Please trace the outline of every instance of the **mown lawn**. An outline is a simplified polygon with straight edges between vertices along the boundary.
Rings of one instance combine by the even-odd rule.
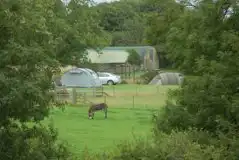
[[[143,85],[115,85],[113,94],[113,86],[104,86],[104,91],[115,96],[110,97],[92,98],[87,99],[93,102],[102,102],[105,100],[109,106],[108,113],[108,119],[104,119],[104,115],[103,112],[96,112],[94,120],[88,120],[87,113],[88,106],[84,105],[80,105],[72,107],[66,106],[65,110],[55,109],[52,110],[51,116],[48,121],[53,120],[55,126],[58,130],[60,140],[67,141],[74,153],[79,154],[83,151],[85,147],[92,152],[98,152],[102,150],[108,151],[115,148],[115,145],[120,143],[123,140],[131,140],[133,137],[144,136],[151,133],[151,126],[152,113],[158,110],[165,102],[168,88],[176,88],[176,86],[161,86],[157,89],[155,86]]]

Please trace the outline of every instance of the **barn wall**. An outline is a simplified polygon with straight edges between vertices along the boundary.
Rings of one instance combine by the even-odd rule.
[[[153,60],[154,66],[153,67],[154,69],[158,69],[159,67],[159,59],[156,49],[154,49],[152,55],[153,53]]]
[[[159,63],[158,56],[156,50],[157,49],[151,48],[147,48],[145,53],[141,55],[143,55],[143,65],[145,69],[150,70],[158,69],[159,67]]]
[[[113,64],[98,64],[98,71],[101,72],[114,72],[114,66],[111,65]]]
[[[116,47],[107,47],[104,49],[109,50],[122,50],[133,49],[140,55],[142,62],[143,67],[146,69],[158,69],[159,67],[159,58],[156,50],[155,47],[151,46],[126,46],[128,47],[124,46],[118,46]],[[149,58],[149,60],[144,60],[147,59],[148,56]]]
[[[118,74],[132,73],[133,71],[133,66],[129,65],[131,64],[120,63],[122,64],[117,63],[117,64],[112,63],[110,64],[98,64],[98,71],[101,72],[108,72]]]
[[[159,67],[159,61],[157,53],[155,48],[152,48],[148,50],[146,57],[147,60],[148,58],[147,62],[145,65],[147,66],[145,67],[151,70],[154,69],[158,69]],[[149,64],[147,64],[147,63],[151,63]]]

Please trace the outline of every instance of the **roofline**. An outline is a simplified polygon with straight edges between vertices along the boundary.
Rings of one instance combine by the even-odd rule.
[[[94,64],[123,64],[127,63],[127,59],[125,62],[94,62]]]
[[[153,46],[148,46],[150,45],[146,46],[107,46],[103,48],[102,49],[102,50],[106,48],[142,48],[146,47],[151,48],[156,48]]]

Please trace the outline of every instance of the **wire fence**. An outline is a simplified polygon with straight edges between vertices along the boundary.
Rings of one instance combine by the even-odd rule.
[[[80,92],[79,90],[72,88],[74,89],[68,89],[68,93],[66,94],[59,94],[56,96],[57,100],[64,101],[66,101],[71,104],[79,106],[86,106],[90,104],[91,103],[107,103],[109,107],[117,107],[121,108],[125,107],[130,108],[134,108],[138,107],[143,108],[156,108],[160,107],[164,105],[167,98],[167,93],[170,88],[176,88],[172,86],[168,86],[138,85],[126,85],[122,86],[114,86],[104,87],[103,93],[104,92],[103,96],[92,96],[92,94],[88,94],[87,92]]]

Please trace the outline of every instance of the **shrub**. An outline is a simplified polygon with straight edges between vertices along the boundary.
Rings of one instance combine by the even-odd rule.
[[[122,80],[120,84],[127,84],[129,83],[125,80]]]
[[[158,75],[158,72],[156,71],[149,71],[147,72],[140,76],[140,77],[146,85],[147,84],[157,75]]]
[[[56,91],[57,94],[67,94],[65,95],[69,94],[68,90],[66,88],[62,88]]]
[[[198,143],[193,141],[192,136],[192,131],[186,132],[174,132],[174,130],[171,134],[159,133],[155,139],[138,139],[132,142],[127,141],[119,145],[118,146],[118,150],[115,151],[114,154],[108,155],[108,159],[127,160],[137,160],[141,159],[146,160],[174,160],[178,159],[191,160],[212,160],[210,159],[217,160],[224,159],[223,154],[224,148],[216,148],[211,145],[201,145]],[[101,156],[94,156],[93,160],[102,160]]]
[[[180,90],[174,91],[174,93],[170,95],[172,100],[177,103],[176,104],[172,102],[168,103],[163,112],[166,115],[157,116],[159,117],[157,123],[160,125],[156,125],[161,129],[158,130],[162,130],[161,124],[167,125],[167,127],[181,129],[186,129],[189,127],[195,127],[199,129],[203,129],[217,135],[217,131],[219,130],[227,133],[230,125],[234,125],[239,126],[236,120],[237,118],[237,108],[233,99],[233,93],[228,90],[227,86],[224,82],[224,80],[219,77],[210,75],[205,75],[193,80],[189,80],[185,82]]]
[[[178,106],[170,103],[169,103],[159,111],[157,116],[154,117],[154,131],[156,135],[158,131],[160,132],[162,131],[166,133],[170,134],[173,129],[179,130],[179,131],[188,129],[192,125],[192,121],[193,117],[188,112],[184,110],[184,108]]]
[[[141,79],[137,79],[136,82],[136,84],[143,84],[142,80]]]
[[[39,160],[56,159],[69,160],[73,160],[72,155],[68,149],[68,145],[57,140],[58,134],[56,130],[51,124],[47,126],[40,123],[36,124],[32,123],[29,125],[24,124],[20,124],[19,121],[13,121],[12,119],[11,124],[5,127],[2,127],[0,131],[1,147],[1,155],[2,159],[6,160],[15,159],[21,159],[28,160],[32,159]]]
[[[238,148],[239,137],[237,133],[239,124],[238,123],[238,104],[236,100],[235,92],[233,92],[228,88],[234,85],[226,84],[224,79],[219,76],[211,75],[204,75],[194,79],[187,79],[183,84],[181,89],[172,91],[169,95],[168,101],[165,107],[160,111],[158,115],[154,117],[154,123],[155,125],[154,130],[155,136],[160,135],[159,133],[163,132],[167,134],[171,134],[172,130],[176,130],[180,132],[188,132],[190,128],[195,128],[194,136],[191,139],[201,145],[212,146],[222,150],[223,159],[237,159],[238,155],[238,150],[235,148]],[[231,83],[234,81],[230,81]]]

